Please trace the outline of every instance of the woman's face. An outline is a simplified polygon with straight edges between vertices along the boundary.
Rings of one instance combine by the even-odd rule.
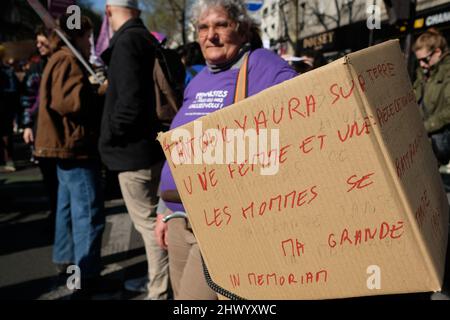
[[[90,55],[91,48],[91,44],[90,39],[92,32],[92,30],[90,30],[86,32],[80,37],[76,37],[75,40],[75,45],[77,49],[78,49],[85,59],[88,59]]]
[[[45,56],[49,55],[50,51],[50,48],[48,38],[43,35],[38,35],[36,38],[36,46],[41,56]]]
[[[439,48],[432,51],[426,48],[422,48],[420,49],[415,51],[415,53],[416,57],[419,62],[420,66],[424,69],[429,69],[435,64],[438,62],[442,54],[442,52]]]
[[[201,14],[197,25],[198,39],[204,57],[207,62],[211,64],[222,64],[231,60],[239,51],[245,40],[238,32],[238,24],[235,22],[229,19],[228,15],[224,8],[220,7],[215,7],[209,9]]]

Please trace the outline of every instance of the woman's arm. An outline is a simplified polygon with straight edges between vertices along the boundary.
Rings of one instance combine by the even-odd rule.
[[[176,203],[182,203],[180,196],[177,190],[166,190],[161,192],[161,197],[164,201]]]

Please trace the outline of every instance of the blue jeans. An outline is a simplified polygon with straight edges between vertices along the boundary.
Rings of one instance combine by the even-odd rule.
[[[93,161],[69,160],[58,160],[57,166],[58,186],[58,192],[54,248],[53,249],[53,262],[58,264],[67,263],[73,263],[80,267],[82,278],[90,278],[98,276],[101,269],[101,243],[105,222],[100,181],[100,165]]]
[[[435,155],[439,162],[444,165],[448,163],[450,159],[450,130],[449,125],[437,132],[431,134],[432,146]]]

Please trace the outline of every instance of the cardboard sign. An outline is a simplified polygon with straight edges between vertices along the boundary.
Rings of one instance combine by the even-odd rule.
[[[180,128],[194,137],[188,141],[175,129],[159,136],[206,264],[214,282],[239,296],[249,299],[320,299],[441,290],[447,242],[448,203],[438,172],[438,167],[425,131],[398,41],[390,41],[349,55],[328,65],[266,90],[241,102],[201,118],[202,132],[195,136],[199,123],[190,123]],[[243,160],[214,165],[210,159],[221,159],[219,148],[231,141],[227,129],[240,129],[247,131],[255,130],[257,136],[278,130],[279,147],[266,153],[263,161],[251,165],[251,153]],[[276,170],[264,172],[270,165],[269,161],[277,162]]]

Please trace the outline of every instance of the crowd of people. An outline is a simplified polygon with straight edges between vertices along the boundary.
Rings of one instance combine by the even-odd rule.
[[[175,128],[216,110],[209,108],[190,110],[200,93],[225,92],[220,109],[324,64],[323,58],[313,53],[304,53],[303,58],[290,64],[273,52],[263,48],[257,25],[247,13],[245,2],[241,0],[198,0],[193,8],[192,15],[198,35],[197,41],[186,45],[178,51],[184,65],[184,93],[179,97],[158,57],[162,51],[164,38],[148,31],[141,18],[137,0],[106,0],[106,15],[113,33],[108,47],[101,56],[107,71],[107,80],[100,84],[92,78],[69,47],[53,32],[40,27],[36,33],[36,44],[41,58],[31,65],[24,78],[22,96],[17,94],[18,81],[11,68],[2,64],[0,131],[2,135],[3,171],[13,171],[11,136],[17,110],[21,110],[24,141],[32,147],[33,154],[42,172],[55,218],[55,235],[52,259],[61,275],[73,263],[81,268],[81,297],[111,287],[100,277],[101,265],[100,247],[105,221],[101,180],[101,167],[117,173],[122,196],[134,226],[143,238],[148,265],[148,277],[127,282],[125,288],[147,292],[147,299],[218,299],[217,294],[207,285],[203,272],[201,253],[188,219],[163,219],[175,212],[185,212],[173,178],[156,137],[159,131]],[[417,38],[414,50],[420,65],[414,87],[434,151],[441,164],[447,164],[450,159],[450,61],[446,39],[433,29]],[[62,15],[57,23],[71,43],[85,59],[89,61],[92,24],[87,17],[82,17],[80,30],[66,28],[69,15]],[[246,70],[246,86],[241,88],[242,70]],[[4,49],[0,47],[3,59]]]

